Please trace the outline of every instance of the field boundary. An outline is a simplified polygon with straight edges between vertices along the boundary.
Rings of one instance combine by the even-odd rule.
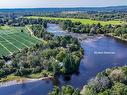
[[[116,25],[127,24],[127,22],[120,20],[122,21],[118,20],[111,20],[107,21],[97,20],[87,19],[73,18],[69,18],[55,17],[48,17],[40,16],[42,17],[36,16],[28,16],[24,18],[28,18],[29,20],[29,18],[34,19],[39,19],[37,18],[48,20],[63,20],[61,21],[67,20],[71,20],[73,22],[80,22],[85,25],[88,24],[93,25],[91,24],[96,24],[100,23],[102,25],[110,25],[108,24]]]
[[[38,40],[39,40],[43,42],[46,42],[44,40],[40,39],[35,36],[34,35],[31,29],[27,26],[25,26],[28,31],[30,32],[31,36],[32,36]]]

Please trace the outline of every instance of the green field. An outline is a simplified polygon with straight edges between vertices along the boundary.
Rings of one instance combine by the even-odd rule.
[[[29,48],[31,46],[35,45],[36,43],[40,43],[41,41],[41,40],[35,37],[30,35],[28,31],[25,27],[15,27],[3,26],[1,27],[0,28],[0,56],[5,55],[5,56],[13,53],[14,52],[19,51],[24,48]],[[23,30],[23,32],[20,31]]]
[[[26,18],[31,18],[35,19],[40,18],[50,20],[70,20],[74,22],[81,22],[83,24],[91,24],[89,25],[94,24],[102,23],[100,24],[102,25],[108,25],[106,24],[118,25],[126,23],[127,25],[127,22],[125,22],[118,20],[105,21],[101,21],[88,19],[84,19],[70,18],[62,18],[48,17],[41,17],[35,16],[31,16]]]

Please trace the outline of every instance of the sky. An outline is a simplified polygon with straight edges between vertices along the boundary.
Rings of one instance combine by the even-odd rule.
[[[114,6],[127,5],[127,0],[0,0],[0,8],[42,8],[57,7],[101,7],[110,6]]]

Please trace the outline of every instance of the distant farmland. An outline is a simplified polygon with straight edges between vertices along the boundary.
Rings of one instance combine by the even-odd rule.
[[[50,20],[70,20],[74,22],[81,22],[83,24],[91,24],[89,25],[94,24],[102,23],[100,24],[102,25],[108,25],[106,24],[118,25],[126,23],[127,25],[127,22],[117,20],[103,21],[93,20],[89,19],[85,19],[71,18],[62,18],[48,17],[41,17],[35,16],[31,16],[26,18],[31,18],[35,19],[40,18]]]
[[[34,44],[42,42],[38,39],[34,37],[29,34],[27,29],[24,27],[13,27],[3,26],[1,27],[0,28],[0,56],[5,55],[5,56],[13,53],[14,52],[19,51],[24,48],[29,48],[31,46],[36,45]]]

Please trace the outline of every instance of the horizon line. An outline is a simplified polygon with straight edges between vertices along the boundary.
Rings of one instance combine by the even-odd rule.
[[[45,8],[43,9],[47,8],[51,8],[49,9],[56,8],[102,8],[115,7],[127,7],[127,5],[114,5],[112,6],[83,6],[85,7],[81,6],[77,6],[73,7],[75,6],[71,7],[19,7],[11,8],[13,7],[7,8],[0,8],[1,9],[39,9],[43,8],[41,9]]]

